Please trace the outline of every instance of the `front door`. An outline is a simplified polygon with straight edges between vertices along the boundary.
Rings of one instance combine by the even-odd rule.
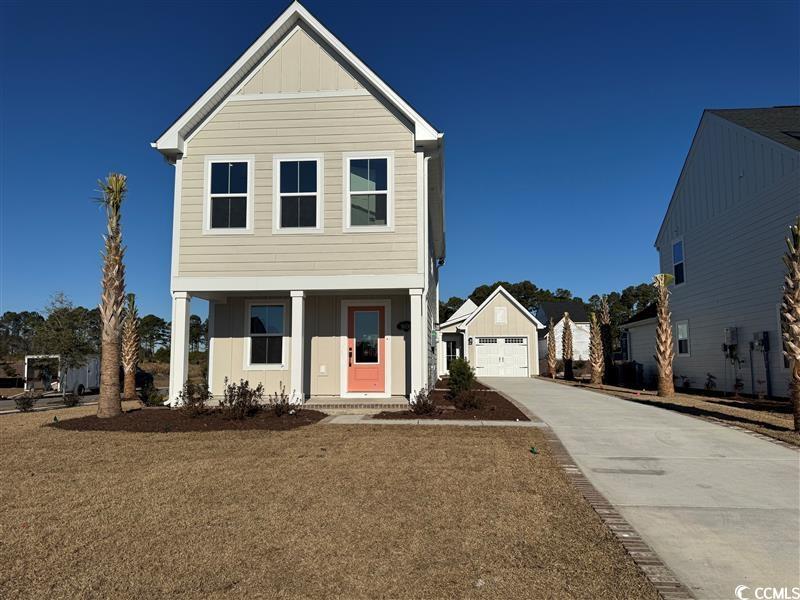
[[[347,387],[348,392],[385,392],[385,311],[383,306],[350,306],[348,310],[348,365],[347,374],[348,378]]]

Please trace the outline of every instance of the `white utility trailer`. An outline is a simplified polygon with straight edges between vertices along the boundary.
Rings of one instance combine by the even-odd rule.
[[[26,390],[33,390],[38,386],[46,392],[73,393],[81,395],[87,392],[99,390],[100,384],[100,371],[99,356],[88,356],[84,365],[73,368],[62,367],[61,357],[57,355],[30,355],[25,357],[25,378],[24,382]]]

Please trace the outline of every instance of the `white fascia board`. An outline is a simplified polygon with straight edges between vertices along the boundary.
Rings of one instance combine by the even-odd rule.
[[[273,42],[275,38],[293,26],[301,19],[318,35],[352,65],[354,69],[414,123],[416,142],[437,142],[442,135],[384,82],[298,2],[294,1],[274,22],[199,99],[166,131],[155,142],[155,148],[168,156],[183,152],[183,137],[181,132],[235,77],[239,76],[244,68],[263,47]],[[236,88],[232,86],[229,93]]]
[[[475,318],[497,295],[502,294],[524,315],[539,329],[543,329],[546,327],[527,310],[506,290],[502,286],[498,286],[471,315],[468,316],[462,327],[467,327]]]
[[[424,274],[403,274],[381,275],[364,275],[305,275],[283,276],[209,276],[205,277],[179,276],[172,278],[172,289],[187,292],[243,292],[300,290],[311,291],[337,291],[407,289],[424,288]]]

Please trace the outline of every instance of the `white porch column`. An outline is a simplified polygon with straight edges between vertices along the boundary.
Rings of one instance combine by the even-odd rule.
[[[291,380],[291,396],[293,401],[302,402],[305,397],[303,387],[304,359],[304,291],[300,290],[294,290],[290,292],[291,298],[291,366],[290,370]]]
[[[424,336],[422,314],[422,289],[417,288],[409,290],[410,298],[410,363],[411,385],[410,394],[410,398],[413,399],[418,391],[424,387],[423,368]]]
[[[186,292],[173,292],[170,355],[170,378],[168,403],[174,406],[187,378],[187,374],[189,342],[189,324],[191,296]]]

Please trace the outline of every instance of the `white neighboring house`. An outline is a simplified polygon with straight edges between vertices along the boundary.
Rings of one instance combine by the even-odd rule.
[[[623,360],[634,362],[642,365],[641,375],[642,379],[641,383],[648,388],[656,387],[658,373],[655,358],[655,340],[657,320],[657,304],[651,304],[634,315],[626,322],[621,324],[621,341]]]
[[[440,371],[439,376],[446,375],[449,364],[455,357],[466,357],[474,368],[477,376],[527,377],[539,374],[538,330],[544,326],[503,287],[499,285],[480,306],[468,299],[448,320],[440,325],[438,347]]]
[[[782,355],[779,310],[785,268],[782,261],[788,229],[800,213],[800,105],[770,108],[711,110],[704,111],[655,242],[660,258],[660,272],[673,274],[671,305],[675,350],[674,371],[678,387],[686,377],[693,388],[702,388],[709,372],[716,378],[717,390],[732,391],[737,379],[742,380],[743,392],[788,397],[789,370]]]
[[[546,327],[540,332],[539,343],[539,354],[543,360],[548,358],[547,350],[549,334],[549,321],[552,316],[555,322],[554,331],[556,340],[556,356],[559,361],[562,357],[562,345],[564,325],[564,313],[568,311],[572,325],[573,343],[573,361],[580,361],[589,360],[590,342],[590,326],[589,317],[583,304],[575,301],[552,301],[550,302],[541,302],[535,313],[536,317]]]

